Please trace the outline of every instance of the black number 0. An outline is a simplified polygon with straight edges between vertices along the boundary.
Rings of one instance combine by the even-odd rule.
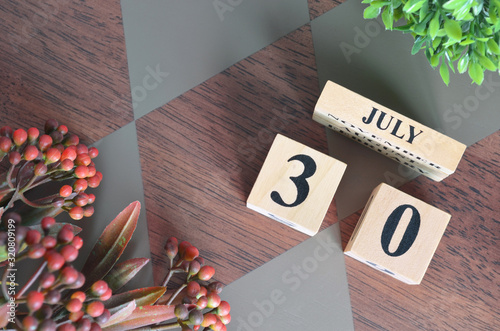
[[[297,189],[297,195],[296,199],[293,203],[289,204],[283,201],[279,192],[275,191],[271,192],[271,199],[278,204],[285,207],[294,207],[304,202],[308,195],[309,191],[309,187],[308,183],[306,179],[312,176],[316,171],[317,166],[313,158],[307,155],[302,154],[298,154],[290,158],[288,162],[296,160],[302,162],[304,166],[304,170],[301,175],[294,177],[289,177],[295,185]]]
[[[381,237],[381,244],[385,253],[390,256],[400,256],[408,251],[414,242],[418,233],[420,225],[420,215],[418,211],[414,206],[405,204],[398,207],[390,214],[384,226]],[[389,252],[389,245],[395,232],[401,218],[406,209],[411,209],[412,215],[409,223],[406,229],[402,239],[397,249],[393,252]]]

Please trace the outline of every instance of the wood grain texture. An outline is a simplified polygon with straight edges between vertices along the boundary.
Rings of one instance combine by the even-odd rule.
[[[346,1],[347,0],[308,0],[308,3],[310,15],[310,19],[312,20],[325,13],[330,10]]]
[[[310,27],[307,25],[235,65],[162,107],[137,121],[139,146],[142,162],[148,224],[150,231],[152,257],[158,282],[166,267],[163,245],[169,235],[196,243],[202,254],[217,270],[216,278],[225,283],[233,281],[304,240],[307,236],[247,208],[245,203],[274,138],[279,133],[321,152],[327,152],[326,135],[323,127],[311,120],[314,103],[319,95]],[[323,228],[338,221],[332,204],[323,224]]]
[[[13,127],[27,128],[31,126],[42,127],[46,119],[53,118],[66,125],[88,143],[96,141],[133,120],[122,22],[119,1],[69,1],[65,0],[41,1],[1,1],[0,6],[0,27],[2,31],[0,38],[0,101],[1,125],[9,124]]]
[[[500,323],[500,308],[498,304],[500,297],[500,253],[499,249],[500,225],[500,203],[499,177],[500,156],[498,149],[500,142],[500,130],[468,148],[456,173],[439,183],[421,176],[400,188],[405,192],[451,214],[452,217],[421,285],[417,286],[404,284],[348,257],[346,262],[355,326],[356,330],[497,330]],[[342,240],[346,244],[360,215],[360,212],[341,222]]]

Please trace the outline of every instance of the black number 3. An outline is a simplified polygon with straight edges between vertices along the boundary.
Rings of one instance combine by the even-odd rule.
[[[275,191],[271,192],[271,199],[278,204],[285,207],[294,207],[304,202],[308,195],[309,191],[309,187],[308,183],[306,179],[312,176],[316,171],[317,166],[313,158],[307,155],[302,154],[298,154],[290,158],[288,162],[296,160],[302,162],[304,166],[304,170],[301,175],[294,177],[289,177],[295,185],[297,189],[297,198],[293,203],[289,204],[283,201],[279,192]]]

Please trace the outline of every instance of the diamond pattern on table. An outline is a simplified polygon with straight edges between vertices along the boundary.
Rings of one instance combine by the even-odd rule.
[[[305,26],[231,67],[164,106],[137,120],[138,135],[151,241],[157,243],[171,235],[197,243],[203,254],[219,271],[220,280],[227,284],[303,240],[306,236],[246,208],[245,202],[275,136],[278,132],[325,153],[327,145],[323,127],[311,120],[311,112],[318,94],[310,28]],[[165,261],[155,258],[163,253],[163,246],[151,247],[157,276],[165,267]],[[332,206],[322,228],[336,221]],[[223,270],[219,264],[222,259],[231,260],[232,270]],[[276,91],[277,82],[284,88]],[[251,256],[264,256],[258,260]]]
[[[213,1],[175,0],[171,1],[157,0],[138,1],[134,0],[122,0],[122,8],[129,66],[132,100],[136,119],[165,104],[176,97],[229,67],[238,61],[252,54],[292,31],[309,22],[307,1],[303,0]]]

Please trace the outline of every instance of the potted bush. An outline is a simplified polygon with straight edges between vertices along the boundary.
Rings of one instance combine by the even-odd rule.
[[[440,76],[448,86],[450,78],[449,70],[455,72],[455,65],[459,73],[468,73],[473,82],[479,85],[483,82],[485,70],[498,71],[500,67],[500,39],[500,0],[450,0],[446,1],[428,0],[363,0],[362,2],[369,5],[364,11],[364,18],[371,19],[381,16],[387,30],[398,30],[404,33],[410,33],[414,38],[414,44],[411,53],[415,54],[423,49],[430,64],[434,68],[439,67]]]

